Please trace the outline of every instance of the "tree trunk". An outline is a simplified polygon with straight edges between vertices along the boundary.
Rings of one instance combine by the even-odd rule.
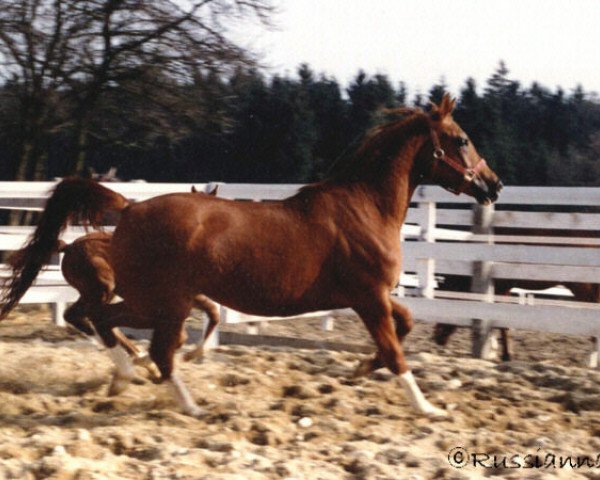
[[[26,139],[23,144],[21,153],[19,159],[17,170],[15,176],[15,181],[23,181],[27,180],[27,175],[28,167],[31,161],[31,157],[34,149],[32,139]]]
[[[45,164],[48,155],[42,153],[41,143],[42,139],[39,135],[29,135],[23,142],[17,170],[15,174],[15,181],[44,180]],[[10,214],[8,220],[8,224],[12,226],[19,225],[28,225],[31,223],[33,211],[13,210]]]
[[[88,139],[88,131],[85,125],[85,121],[81,118],[76,124],[75,136],[77,140],[76,148],[74,153],[65,172],[68,175],[82,175],[85,169],[87,159]]]

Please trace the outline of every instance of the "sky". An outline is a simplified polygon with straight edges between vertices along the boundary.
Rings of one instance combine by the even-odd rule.
[[[274,29],[245,28],[240,42],[261,53],[270,73],[295,75],[298,64],[306,62],[317,72],[333,76],[345,86],[361,68],[369,74],[386,73],[394,84],[404,80],[411,94],[427,92],[431,86],[443,79],[456,95],[468,77],[473,77],[480,88],[497,68],[500,60],[505,62],[510,72],[509,77],[529,86],[534,80],[553,90],[558,86],[569,92],[580,84],[588,91],[600,92],[600,0],[277,0],[280,11],[273,16]]]

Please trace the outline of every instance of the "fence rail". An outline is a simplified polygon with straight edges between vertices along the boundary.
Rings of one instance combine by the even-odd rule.
[[[600,213],[592,213],[600,204],[600,188],[560,187],[506,187],[496,208],[473,206],[473,200],[463,195],[455,196],[437,187],[424,185],[416,191],[402,231],[404,268],[398,292],[417,318],[428,322],[439,321],[461,325],[472,325],[474,319],[484,319],[485,332],[482,338],[487,338],[490,327],[501,327],[600,337],[600,312],[597,304],[587,304],[561,300],[568,292],[561,288],[552,290],[560,296],[549,304],[530,296],[525,304],[508,303],[493,294],[494,279],[539,280],[562,284],[572,282],[600,283]],[[41,210],[53,182],[0,182],[0,209]],[[302,185],[233,184],[219,184],[218,197],[256,201],[282,199],[295,193]],[[43,274],[23,301],[30,302],[64,303],[75,300],[77,294],[58,278],[56,265]],[[141,200],[165,193],[188,191],[192,184],[110,183],[110,187],[131,199]],[[437,290],[437,278],[448,275],[472,276],[476,295],[453,295]],[[13,250],[21,246],[31,231],[31,227],[0,227],[0,250]],[[224,309],[224,320],[233,322],[268,320],[262,317],[249,317]],[[73,226],[65,234],[65,241],[71,241],[85,231]],[[194,184],[199,191],[211,191],[216,183]],[[528,236],[517,229],[542,230]],[[509,233],[494,234],[494,229],[515,229]]]

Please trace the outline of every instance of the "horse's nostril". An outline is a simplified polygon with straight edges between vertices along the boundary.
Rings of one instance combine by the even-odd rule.
[[[504,187],[504,184],[499,180],[496,185],[496,192],[500,192]]]

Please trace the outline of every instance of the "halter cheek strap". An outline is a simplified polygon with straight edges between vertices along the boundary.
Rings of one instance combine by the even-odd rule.
[[[432,127],[430,130],[434,148],[433,153],[434,163],[432,167],[433,173],[437,167],[438,162],[444,162],[463,177],[463,182],[457,187],[442,186],[447,190],[458,195],[463,192],[485,166],[487,165],[486,161],[481,157],[475,166],[471,168],[467,168],[455,160],[447,156],[445,152],[442,148],[436,131]]]

